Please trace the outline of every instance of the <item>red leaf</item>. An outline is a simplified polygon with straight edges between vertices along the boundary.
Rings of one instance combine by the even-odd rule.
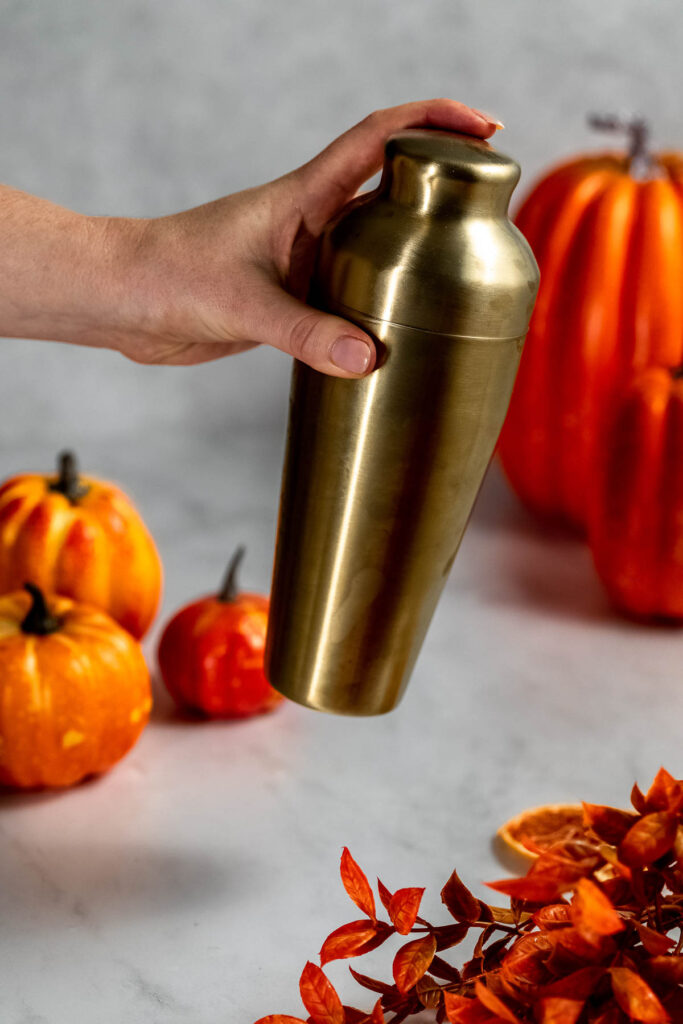
[[[441,1003],[443,990],[436,980],[426,973],[422,978],[419,979],[415,987],[415,992],[422,1005],[428,1009],[436,1009]]]
[[[476,1000],[451,993],[444,992],[444,1005],[448,1021],[452,1024],[482,1024],[491,1020],[490,1012]]]
[[[541,994],[545,998],[570,998],[583,1001],[589,997],[605,975],[605,967],[586,967],[560,978],[543,988]]]
[[[610,1006],[596,1018],[590,1024],[623,1024],[625,1018],[620,1009],[612,1001]]]
[[[438,955],[434,957],[430,966],[430,972],[434,975],[446,981],[458,983],[461,981],[461,977],[460,972],[446,961],[441,958]]]
[[[378,1000],[373,1008],[372,1012],[368,1018],[368,1024],[385,1024],[385,1017],[382,1008],[381,999]]]
[[[675,985],[683,985],[683,956],[679,955],[656,955],[651,957],[648,963],[648,969],[656,980]]]
[[[647,952],[654,956],[666,955],[676,944],[675,940],[660,932],[643,925],[634,920],[630,923],[636,928],[642,943]]]
[[[306,965],[302,973],[299,984],[302,1001],[314,1024],[345,1024],[345,1014],[340,998],[331,983],[320,968],[309,961]]]
[[[273,1015],[269,1015],[258,1020],[255,1024],[306,1024],[306,1022],[301,1019],[286,1015],[277,1014]]]
[[[431,935],[427,935],[404,945],[398,951],[393,962],[393,976],[400,994],[406,994],[428,970],[436,951],[436,939]]]
[[[662,767],[658,772],[645,798],[648,811],[666,811],[675,814],[683,807],[683,782],[675,779]]]
[[[578,881],[574,897],[569,908],[570,917],[574,925],[583,937],[591,941],[594,936],[612,935],[624,929],[624,924],[608,897],[601,891],[595,883],[584,878]]]
[[[357,955],[364,945],[371,941],[377,936],[378,928],[365,918],[358,921],[354,921],[340,927],[330,934],[324,942],[320,952],[321,963],[322,967],[331,960],[349,958]]]
[[[496,995],[479,980],[475,982],[475,993],[480,1002],[489,1010],[503,1020],[515,1024],[520,1024],[519,1019],[500,998]]]
[[[670,1018],[654,992],[641,977],[629,968],[623,967],[615,967],[610,970],[614,995],[617,1002],[621,1008],[630,1018],[644,1024],[669,1024]]]
[[[538,872],[521,878],[505,879],[496,882],[486,883],[490,888],[514,898],[533,903],[548,903],[554,900],[573,885],[581,873],[576,873],[571,877],[559,877],[555,872]]]
[[[616,847],[624,837],[627,832],[638,819],[636,814],[607,806],[590,804],[583,802],[584,822],[603,842]]]
[[[399,934],[406,935],[410,933],[415,923],[424,891],[424,888],[404,888],[396,891],[391,898],[388,911],[391,920]]]
[[[443,951],[449,949],[458,944],[467,936],[470,926],[464,923],[460,923],[452,925],[434,928],[432,933],[436,939],[437,943],[437,951]]]
[[[378,877],[377,882],[380,899],[388,914],[389,911],[389,907],[392,895],[391,893]]]
[[[350,854],[349,850],[345,847],[342,853],[340,868],[341,877],[345,890],[354,903],[375,923],[376,916],[374,896],[366,876]]]
[[[683,872],[683,825],[679,825],[677,831],[676,838],[674,844],[674,852],[679,870]]]
[[[378,920],[376,927],[376,935],[359,947],[354,955],[359,956],[363,955],[377,948],[385,942],[391,935],[395,934],[395,929],[391,926]]]
[[[367,976],[356,971],[350,966],[348,967],[356,982],[369,990],[382,995],[393,995],[396,991],[395,987]]]
[[[657,860],[671,849],[676,839],[677,821],[675,816],[667,812],[655,812],[642,818],[629,830],[619,846],[619,859],[631,867],[643,867]]]
[[[550,930],[554,928],[565,926],[570,923],[569,908],[568,904],[550,904],[541,908],[533,914],[534,923],[542,930]]]
[[[558,997],[541,998],[536,1005],[538,1024],[575,1024],[582,1012],[585,1001],[568,998]]]
[[[449,911],[456,920],[471,923],[479,920],[480,908],[479,902],[462,882],[454,870],[441,892],[441,899]]]
[[[631,793],[631,802],[637,812],[642,815],[646,813],[647,807],[645,797],[636,782],[633,787]]]

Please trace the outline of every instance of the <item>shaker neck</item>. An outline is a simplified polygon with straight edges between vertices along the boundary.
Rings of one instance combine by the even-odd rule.
[[[463,174],[462,169],[456,174],[452,168],[436,162],[417,160],[412,156],[397,153],[385,164],[379,188],[390,200],[419,214],[453,216],[464,215],[478,217],[506,217],[511,196],[516,182],[504,182]]]

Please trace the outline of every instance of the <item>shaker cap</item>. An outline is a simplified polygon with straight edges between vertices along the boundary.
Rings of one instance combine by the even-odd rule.
[[[377,189],[356,198],[324,229],[310,296],[313,304],[353,320],[356,313],[359,317],[452,336],[497,339],[520,338],[526,333],[538,285],[538,269],[528,244],[507,216],[509,200],[520,175],[519,165],[484,141],[470,136],[431,129],[409,129],[396,133],[387,140],[382,178]]]

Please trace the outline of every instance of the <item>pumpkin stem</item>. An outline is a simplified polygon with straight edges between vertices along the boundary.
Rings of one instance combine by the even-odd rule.
[[[26,582],[24,587],[32,597],[32,604],[27,614],[21,624],[21,629],[25,633],[44,636],[57,631],[61,625],[61,621],[49,612],[43,593],[34,583]]]
[[[230,603],[234,601],[238,594],[237,582],[236,578],[238,569],[242,561],[246,551],[245,547],[240,545],[234,554],[229,564],[224,580],[217,596],[219,601],[226,603]]]
[[[632,175],[637,178],[647,177],[652,171],[652,156],[649,149],[650,129],[645,119],[635,115],[628,119],[613,115],[589,115],[588,120],[589,126],[597,130],[626,132],[629,138],[629,151],[628,155],[629,169]]]
[[[49,490],[63,494],[72,504],[76,504],[78,500],[88,493],[89,487],[79,481],[77,459],[72,451],[63,451],[58,458],[58,476],[57,480],[49,484]]]

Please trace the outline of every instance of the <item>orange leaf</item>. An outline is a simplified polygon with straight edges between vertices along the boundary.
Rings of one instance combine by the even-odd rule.
[[[645,814],[647,809],[645,797],[636,782],[633,787],[631,793],[631,801],[636,811],[640,814]]]
[[[660,932],[643,925],[634,920],[630,923],[636,928],[642,943],[647,952],[654,956],[666,955],[676,944],[676,940],[665,935]]]
[[[597,835],[599,839],[608,844],[614,846],[618,845],[632,826],[639,819],[636,814],[607,806],[590,804],[583,802],[585,824]]]
[[[441,900],[456,920],[466,922],[474,922],[479,920],[480,910],[479,902],[461,880],[454,870],[441,892]]]
[[[676,814],[683,806],[683,782],[675,779],[662,767],[658,772],[645,798],[646,803],[649,811],[666,811]]]
[[[644,1024],[669,1024],[670,1018],[666,1011],[653,991],[641,977],[628,967],[615,967],[610,970],[612,981],[612,987],[616,1001],[624,1012],[632,1019]]]
[[[255,1024],[306,1024],[306,1022],[301,1019],[286,1015],[274,1014],[276,1015],[269,1015],[258,1020]]]
[[[377,880],[378,890],[381,901],[388,913],[392,894],[378,877]]]
[[[568,925],[570,923],[569,908],[568,904],[550,904],[541,908],[533,914],[533,921],[541,930],[547,930]]]
[[[569,911],[572,922],[581,935],[590,941],[594,936],[611,935],[623,930],[625,926],[608,897],[600,890],[596,884],[585,878],[578,880],[574,897],[570,905]]]
[[[656,980],[675,985],[683,985],[683,956],[679,955],[656,955],[651,957],[648,963],[648,970]]]
[[[341,858],[340,871],[342,882],[347,893],[352,900],[372,921],[376,923],[376,916],[374,896],[366,876],[350,854],[348,848],[344,847]]]
[[[408,943],[399,949],[393,961],[393,975],[397,988],[401,994],[406,994],[427,971],[436,952],[436,939],[431,935],[427,935]]]
[[[585,1001],[568,998],[556,997],[541,998],[536,1005],[538,1024],[575,1024],[582,1012]]]
[[[444,991],[444,1006],[448,1021],[452,1024],[482,1024],[492,1019],[489,1011],[476,1000]]]
[[[312,1020],[313,1024],[344,1024],[345,1015],[342,1003],[336,991],[321,969],[309,961],[304,968],[300,980],[300,992],[303,1003]]]
[[[373,1008],[372,1012],[368,1019],[368,1024],[385,1024],[385,1019],[382,1007],[381,999],[378,1000]]]
[[[404,888],[396,891],[391,898],[388,911],[391,920],[399,934],[406,935],[410,933],[415,923],[422,897],[424,892],[424,888]]]
[[[506,1004],[480,981],[478,979],[475,983],[475,993],[480,1002],[490,1011],[503,1020],[515,1024],[520,1024],[518,1017],[510,1010]]]
[[[677,831],[676,838],[674,844],[674,852],[679,870],[683,871],[683,825],[679,825]]]
[[[669,851],[673,846],[676,838],[677,822],[675,815],[665,812],[655,812],[642,817],[626,834],[619,847],[619,859],[631,867],[643,867],[655,861]]]
[[[324,942],[320,952],[321,966],[333,960],[354,957],[364,945],[376,937],[379,929],[366,918],[358,921],[354,921],[340,927],[330,934]]]

